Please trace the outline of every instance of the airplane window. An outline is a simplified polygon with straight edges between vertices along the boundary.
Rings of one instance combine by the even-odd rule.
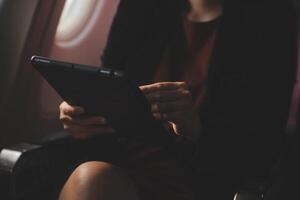
[[[93,12],[92,12],[99,0],[66,0],[66,2],[59,22],[57,30],[55,39],[57,43],[70,41],[71,40],[75,38],[84,28],[91,16],[92,16]]]

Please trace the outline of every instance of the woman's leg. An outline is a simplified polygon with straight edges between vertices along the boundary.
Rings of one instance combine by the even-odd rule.
[[[103,162],[94,161],[85,163],[76,168],[67,181],[64,186],[60,194],[59,200],[121,200],[139,200],[134,184],[128,175],[121,169],[110,164]]]

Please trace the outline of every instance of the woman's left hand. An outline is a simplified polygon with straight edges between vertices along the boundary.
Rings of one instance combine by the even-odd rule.
[[[200,133],[200,120],[197,111],[194,107],[191,94],[185,82],[159,82],[153,84],[141,86],[139,87],[151,104],[151,108],[153,115],[156,119],[164,122],[168,122],[172,123],[173,127],[175,133],[195,140],[199,137]]]

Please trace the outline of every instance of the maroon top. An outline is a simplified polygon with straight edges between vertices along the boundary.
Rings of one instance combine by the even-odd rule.
[[[192,22],[184,18],[183,28],[184,32],[183,37],[181,37],[182,41],[175,41],[178,42],[183,42],[183,48],[182,55],[172,57],[169,49],[164,56],[161,63],[158,67],[154,78],[154,82],[168,81],[172,81],[171,76],[174,68],[172,69],[171,63],[180,63],[178,67],[182,69],[176,77],[176,81],[183,81],[187,83],[191,90],[196,107],[199,107],[201,104],[206,92],[206,86],[208,70],[209,63],[213,48],[214,44],[218,19],[208,22]]]
[[[174,73],[180,73],[175,75],[175,81],[183,81],[187,83],[193,96],[196,109],[200,106],[205,95],[206,89],[206,84],[209,62],[213,48],[216,32],[216,27],[219,20],[217,19],[213,21],[202,23],[198,23],[189,21],[185,18],[183,21],[183,37],[175,38],[175,47],[181,47],[184,49],[175,49],[176,53],[172,52],[174,46],[168,49],[163,56],[162,60],[158,67],[153,80],[155,82],[174,81]],[[133,160],[143,158],[144,156],[161,150],[161,146],[157,148],[146,148],[135,154],[136,155],[130,158]],[[164,123],[166,128],[173,132],[172,124],[168,123]],[[133,149],[136,152],[136,148],[139,144],[135,144]],[[141,148],[145,147],[142,143]],[[177,67],[181,69],[173,69]],[[176,45],[178,44],[185,44],[183,45]]]

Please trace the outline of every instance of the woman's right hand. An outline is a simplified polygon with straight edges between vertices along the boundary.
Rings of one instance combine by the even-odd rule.
[[[64,128],[65,131],[69,133],[75,138],[80,139],[84,139],[97,135],[104,135],[111,134],[115,131],[114,130],[111,126],[108,125],[107,121],[104,117],[98,116],[83,116],[84,112],[84,108],[80,107],[72,106],[65,102],[62,102],[59,107],[60,111],[60,120],[63,124]]]

